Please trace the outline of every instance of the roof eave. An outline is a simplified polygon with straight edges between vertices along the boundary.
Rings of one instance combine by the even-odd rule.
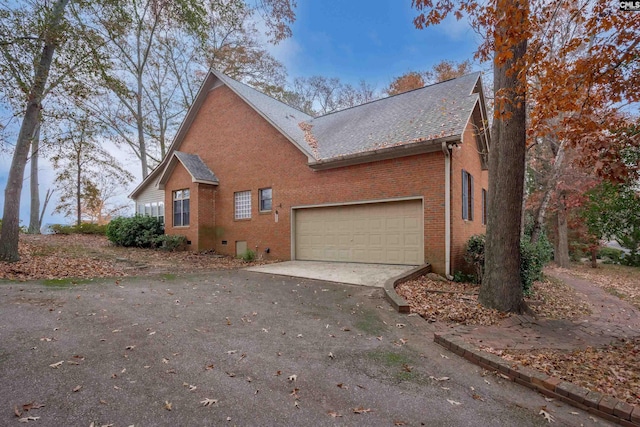
[[[312,169],[317,171],[343,167],[409,156],[429,153],[441,151],[441,146],[442,142],[460,142],[462,135],[457,134],[450,136],[401,145],[363,152],[311,162],[307,165]]]
[[[192,182],[197,183],[203,184],[207,184],[217,186],[219,185],[219,181],[218,180],[212,181],[214,180],[203,180],[192,178]]]

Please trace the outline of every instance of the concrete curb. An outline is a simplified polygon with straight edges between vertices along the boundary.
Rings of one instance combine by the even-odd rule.
[[[486,370],[498,372],[504,378],[540,392],[545,395],[564,402],[593,414],[608,421],[616,423],[626,427],[640,427],[640,406],[635,406],[606,395],[583,388],[524,366],[510,366],[508,362],[496,355],[481,351],[471,344],[465,342],[458,336],[452,333],[446,334],[434,333],[434,342]]]
[[[384,285],[385,296],[396,310],[401,313],[410,313],[410,306],[405,300],[396,293],[395,288],[398,284],[408,281],[431,272],[432,268],[430,264],[424,264],[407,272],[387,280]]]

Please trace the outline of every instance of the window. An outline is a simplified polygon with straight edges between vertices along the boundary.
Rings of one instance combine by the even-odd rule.
[[[473,220],[473,204],[474,200],[473,193],[474,193],[473,176],[466,171],[462,169],[462,218],[469,221]]]
[[[178,190],[173,192],[173,226],[177,227],[182,226],[189,226],[190,200],[190,193],[189,189],[184,189],[182,190]]]
[[[485,225],[487,224],[487,191],[486,189],[482,189],[482,224]]]
[[[153,203],[138,204],[138,214],[145,216],[151,216],[157,218],[164,226],[164,202],[151,202]]]
[[[235,213],[234,217],[236,220],[245,219],[251,219],[251,191],[243,191],[234,193],[235,205]]]
[[[260,211],[263,212],[267,211],[271,211],[272,207],[272,189],[270,188],[266,188],[264,189],[260,189],[259,192],[259,201]]]

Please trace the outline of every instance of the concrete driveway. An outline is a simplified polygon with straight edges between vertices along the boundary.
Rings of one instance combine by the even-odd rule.
[[[389,308],[381,289],[254,273],[240,270],[185,276],[168,275],[155,277],[98,280],[76,285],[61,281],[58,288],[36,283],[0,283],[0,425],[19,425],[16,414],[35,426],[336,426],[481,426],[545,426],[549,423],[539,414],[543,406],[556,420],[555,425],[607,426],[605,421],[592,419],[586,413],[558,402],[547,402],[541,395],[470,364],[432,342],[433,327],[419,317],[402,315]]]
[[[332,282],[375,287],[383,287],[386,280],[390,279],[415,268],[417,266],[397,265],[352,263],[309,261],[287,261],[248,268],[246,270],[250,271],[282,276],[297,277]]]

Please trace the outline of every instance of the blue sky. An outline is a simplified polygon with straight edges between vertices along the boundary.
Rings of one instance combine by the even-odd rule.
[[[424,71],[443,60],[463,61],[472,59],[477,44],[476,35],[465,20],[448,19],[441,25],[418,31],[412,22],[416,14],[409,0],[378,0],[374,1],[352,0],[312,1],[299,1],[296,11],[297,19],[293,27],[293,37],[276,46],[272,51],[286,66],[290,77],[314,75],[318,74],[330,77],[337,77],[346,82],[357,83],[361,78],[373,84],[380,90],[387,86],[393,78],[410,71]]]
[[[341,81],[356,84],[362,79],[373,85],[379,93],[396,77],[410,71],[424,71],[443,60],[463,61],[472,60],[478,39],[465,20],[457,21],[450,17],[439,26],[421,30],[415,28],[412,21],[416,14],[408,0],[299,0],[296,10],[297,19],[292,28],[293,37],[269,48],[273,55],[286,66],[290,80],[299,76],[322,75],[328,77],[339,77]],[[50,167],[41,161],[40,187],[42,200],[47,189],[51,187],[54,175]],[[0,155],[0,188],[4,190],[12,154],[3,151]],[[20,212],[24,224],[28,224],[29,208],[29,182],[25,179]],[[43,223],[70,223],[71,219],[50,215],[56,200],[52,200]],[[128,153],[112,153],[123,160],[133,157]],[[138,184],[139,180],[123,191],[122,199]],[[0,210],[4,204],[4,191],[0,195]],[[140,168],[135,164],[131,169],[136,172]],[[474,64],[474,68],[480,69],[479,64]]]

